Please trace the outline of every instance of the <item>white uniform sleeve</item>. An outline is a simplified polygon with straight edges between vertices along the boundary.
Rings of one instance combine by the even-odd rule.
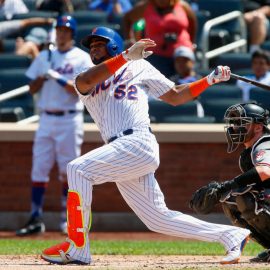
[[[175,83],[168,79],[159,71],[149,63],[145,60],[141,60],[145,62],[144,65],[143,75],[142,82],[145,86],[146,84],[148,94],[153,96],[157,98],[161,96],[167,92],[172,88],[174,87]]]
[[[48,51],[42,51],[34,60],[31,64],[30,66],[25,73],[27,77],[28,77],[32,80],[36,79],[36,78],[45,74],[48,70],[50,66],[50,63],[47,61]]]
[[[269,140],[261,143],[259,143],[258,147],[257,145],[253,151],[252,156],[254,163],[255,166],[262,165],[270,166],[270,140]]]

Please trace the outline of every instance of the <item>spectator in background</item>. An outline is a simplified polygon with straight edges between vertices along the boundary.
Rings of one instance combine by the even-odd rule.
[[[51,25],[52,25],[54,21],[54,19],[52,18],[47,18],[33,17],[35,18],[31,18],[18,20],[4,21],[0,22],[0,39],[3,39],[8,37],[11,35],[19,35],[21,30],[31,26]]]
[[[193,50],[188,47],[183,46],[179,46],[179,47],[175,49],[173,57],[174,59],[174,66],[176,74],[175,74],[169,78],[178,85],[188,83],[194,82],[201,78],[203,76],[197,75],[195,69],[196,59]],[[197,116],[200,117],[204,117],[204,110],[202,105],[198,99],[194,99],[197,105]]]
[[[4,52],[3,39],[9,37],[13,35],[20,35],[20,31],[30,26],[46,25],[51,24],[54,22],[54,18],[42,18],[37,17],[33,18],[17,20],[4,21],[0,22],[0,53]]]
[[[12,19],[13,15],[16,14],[21,14],[26,13],[29,11],[28,9],[22,0],[0,0],[0,15],[4,15],[8,21],[9,20]]]
[[[194,68],[195,68],[196,59],[193,50],[188,47],[183,46],[179,46],[181,47],[176,48],[173,55],[174,59],[174,65],[176,73],[176,74],[169,78],[177,84],[181,84],[193,82],[199,79],[201,76],[197,75]]]
[[[270,85],[270,70],[269,72],[270,64],[270,55],[267,51],[260,50],[256,51],[252,54],[251,66],[253,73],[254,74],[250,75],[246,76],[246,77],[259,82],[262,83]],[[250,99],[250,89],[255,87],[254,86],[248,83],[238,80],[237,81],[237,86],[242,89],[243,93],[243,101],[247,103]]]
[[[103,11],[107,13],[108,17],[109,20],[113,20],[113,17],[125,14],[128,11],[132,8],[132,6],[129,0],[91,0],[88,6],[89,11],[90,10]]]
[[[30,57],[33,59],[37,57],[41,50],[43,50],[48,42],[48,34],[46,30],[40,27],[34,27],[27,36],[23,39],[22,37],[18,37],[16,40],[16,45],[15,54],[20,55],[25,55]]]
[[[36,4],[36,8],[37,10],[46,11],[54,11],[60,13],[58,14],[66,13],[64,12],[70,13],[74,12],[74,10],[73,5],[71,0],[38,0]]]
[[[175,49],[180,46],[185,46],[193,49],[193,45],[195,42],[197,27],[197,23],[196,16],[189,4],[187,2],[176,0],[145,0],[136,4],[133,9],[132,9],[124,15],[123,22],[123,30],[126,39],[130,40],[132,33],[132,25],[141,18],[145,18],[145,36],[155,41],[157,45],[153,50],[154,54],[170,58],[172,57]],[[134,43],[133,39],[130,43]]]
[[[269,28],[269,24],[268,17],[270,17],[270,0],[243,0],[244,14],[244,18],[248,28],[250,37],[249,44],[249,49],[250,53],[252,53],[257,50],[260,49],[260,45],[265,41]]]

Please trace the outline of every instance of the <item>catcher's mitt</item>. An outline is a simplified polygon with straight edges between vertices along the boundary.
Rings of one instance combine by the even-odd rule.
[[[221,197],[222,192],[221,191],[221,186],[222,185],[217,182],[214,181],[202,187],[195,192],[193,194],[189,204],[190,208],[194,210],[197,214],[207,214],[211,212],[219,201]]]

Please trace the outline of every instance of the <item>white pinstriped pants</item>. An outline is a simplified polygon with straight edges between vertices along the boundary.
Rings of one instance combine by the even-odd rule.
[[[107,182],[115,182],[120,192],[127,203],[148,228],[153,231],[165,234],[179,237],[212,242],[219,242],[224,245],[226,250],[231,249],[245,238],[247,230],[231,226],[210,223],[202,221],[180,212],[170,210],[166,207],[163,194],[155,178],[154,173],[159,164],[159,148],[155,138],[148,130],[137,131],[131,135],[121,137],[111,143],[96,149],[69,163],[67,169],[69,189],[80,193],[83,202],[84,216],[85,221],[89,220],[92,197],[92,192],[93,186]],[[69,253],[72,257],[88,263],[91,261],[89,239],[87,239],[87,243],[83,249],[72,248]],[[85,227],[87,228],[89,224],[86,222]]]

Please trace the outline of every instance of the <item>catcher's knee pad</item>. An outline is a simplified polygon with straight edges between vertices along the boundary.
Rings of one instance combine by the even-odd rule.
[[[78,193],[74,191],[70,191],[68,192],[67,203],[67,214],[68,234],[69,238],[73,241],[76,246],[76,247],[80,248],[84,247],[86,241],[85,236],[84,222],[83,215],[81,199],[79,193]]]
[[[247,228],[247,223],[241,216],[241,214],[238,209],[236,205],[234,205],[226,203],[222,203],[222,207],[225,215],[229,218],[233,225],[244,228]]]
[[[251,193],[250,195],[249,193],[241,196],[237,196],[236,200],[238,209],[241,213],[241,215],[253,229],[251,230],[254,237],[256,241],[262,245],[267,248],[269,248],[270,244],[270,216],[267,212],[263,211],[259,213],[255,214],[256,203],[254,198]]]

